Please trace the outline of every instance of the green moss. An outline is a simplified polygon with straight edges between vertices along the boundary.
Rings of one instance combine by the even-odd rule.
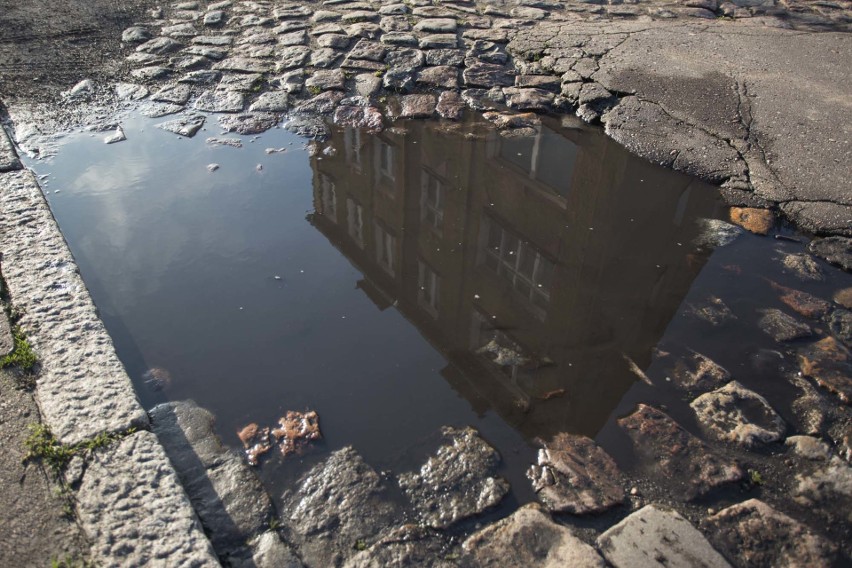
[[[45,464],[58,474],[63,471],[74,456],[79,455],[86,455],[105,447],[135,432],[135,427],[120,433],[102,433],[95,437],[72,445],[61,444],[55,437],[47,426],[41,423],[29,425],[30,433],[24,442],[27,452],[24,457],[25,462],[37,460]]]
[[[767,482],[760,473],[756,470],[748,470],[749,475],[749,479],[752,485],[759,486],[763,485]]]
[[[308,90],[310,94],[315,96],[320,94],[322,91],[321,87],[315,86],[311,86],[307,87],[307,91]]]
[[[37,357],[30,344],[19,327],[15,326],[13,329],[14,345],[14,350],[8,355],[0,359],[0,368],[13,367],[17,367],[26,373],[32,373],[38,360]]]

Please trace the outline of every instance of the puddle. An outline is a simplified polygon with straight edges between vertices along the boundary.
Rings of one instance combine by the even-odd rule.
[[[524,471],[535,459],[535,439],[569,431],[594,437],[624,466],[631,456],[614,420],[641,402],[663,405],[683,425],[695,424],[686,396],[666,382],[674,356],[695,349],[729,369],[737,380],[765,395],[786,419],[795,389],[777,376],[780,363],[794,365],[791,343],[780,345],[758,329],[759,309],[784,307],[768,280],[825,297],[850,284],[848,276],[821,263],[822,281],[802,281],[781,262],[785,254],[802,252],[804,244],[744,234],[726,247],[699,246],[705,220],[727,215],[714,187],[635,158],[594,129],[547,117],[534,137],[506,138],[475,116],[461,124],[407,121],[381,134],[333,127],[330,139],[309,151],[305,140],[278,128],[257,136],[242,136],[243,148],[204,143],[219,132],[209,128],[188,140],[154,127],[155,122],[137,115],[122,124],[128,141],[106,145],[102,135],[71,134],[53,160],[29,164],[46,179],[47,198],[146,409],[165,400],[192,399],[215,414],[223,441],[240,450],[238,431],[248,423],[273,424],[288,410],[316,410],[324,439],[297,460],[270,454],[258,471],[274,497],[300,472],[335,449],[352,444],[374,468],[397,474],[415,469],[431,449],[442,425],[472,425],[503,454],[503,474],[511,481],[515,504],[534,499]],[[715,314],[717,326],[696,314]]]

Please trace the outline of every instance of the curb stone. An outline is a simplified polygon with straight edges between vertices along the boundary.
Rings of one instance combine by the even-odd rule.
[[[41,367],[35,395],[44,422],[63,444],[75,444],[105,433],[116,433],[149,426],[149,420],[119,359],[33,173],[27,170],[0,173],[0,252],[3,256],[4,277],[15,306],[24,314],[19,322],[38,355]],[[92,543],[90,554],[95,564],[109,566],[180,566],[195,567],[220,565],[173,467],[154,434],[140,430],[98,453],[80,478],[76,499],[81,526]]]

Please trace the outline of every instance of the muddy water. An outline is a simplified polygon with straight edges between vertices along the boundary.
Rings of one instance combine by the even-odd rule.
[[[689,428],[692,420],[684,395],[666,387],[666,354],[694,349],[714,358],[788,414],[791,391],[777,380],[779,362],[795,359],[755,327],[759,308],[782,307],[768,288],[767,278],[829,297],[844,276],[828,270],[823,281],[802,283],[781,264],[783,253],[801,251],[802,244],[744,235],[725,248],[699,245],[703,219],[726,216],[713,187],[632,157],[597,131],[566,120],[547,119],[534,136],[506,138],[475,117],[460,125],[409,121],[378,135],[351,129],[335,129],[329,141],[309,149],[305,140],[278,128],[259,136],[242,136],[243,148],[208,145],[204,138],[220,135],[212,122],[194,138],[186,140],[152,126],[157,122],[137,116],[123,124],[128,141],[106,146],[102,135],[72,134],[52,161],[31,164],[46,180],[47,197],[144,405],[190,398],[215,413],[222,440],[238,448],[237,429],[250,422],[271,424],[288,409],[318,411],[325,441],[300,459],[267,458],[258,470],[273,494],[330,451],[351,444],[377,469],[399,473],[415,468],[433,446],[440,425],[474,425],[501,453],[516,503],[533,498],[523,472],[534,459],[535,441],[566,430],[597,438],[625,466],[631,459],[614,421],[639,401],[662,404]],[[721,298],[736,316],[716,326],[694,315],[713,296]],[[631,361],[658,386],[646,385],[631,369]],[[146,370],[165,369],[155,386]]]

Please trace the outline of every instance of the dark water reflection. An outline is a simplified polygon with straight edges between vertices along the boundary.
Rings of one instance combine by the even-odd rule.
[[[236,430],[248,422],[271,423],[289,409],[317,409],[325,436],[324,446],[301,461],[270,460],[260,471],[274,493],[297,472],[335,448],[353,444],[373,466],[400,472],[417,466],[441,425],[474,425],[501,451],[518,501],[531,497],[522,473],[534,457],[532,441],[564,430],[596,437],[638,380],[627,360],[644,369],[710,254],[691,245],[699,231],[697,219],[717,216],[721,208],[711,187],[633,157],[594,130],[548,118],[533,137],[505,138],[474,117],[462,125],[411,121],[379,135],[341,128],[311,158],[302,140],[278,128],[257,138],[243,137],[243,149],[205,145],[215,127],[188,141],[152,127],[151,121],[136,117],[124,125],[129,141],[106,147],[100,137],[73,135],[53,162],[32,164],[40,173],[49,172],[48,198],[146,408],[166,399],[193,399],[216,414],[219,431],[226,443],[237,446]],[[144,373],[153,366],[168,370],[171,383],[156,393],[143,382]],[[265,148],[287,148],[269,155]]]
[[[459,135],[471,129],[426,122],[409,122],[396,131],[370,137],[352,128],[336,132],[329,145],[336,153],[312,157],[314,209],[309,221],[364,275],[355,284],[381,310],[396,308],[448,360],[439,374],[481,414],[493,409],[528,440],[566,431],[595,436],[637,376],[630,371],[628,359],[646,369],[652,353],[709,254],[693,247],[702,217],[714,216],[720,208],[712,188],[632,157],[594,131],[547,121],[534,137],[506,138],[491,129],[475,141]]]

